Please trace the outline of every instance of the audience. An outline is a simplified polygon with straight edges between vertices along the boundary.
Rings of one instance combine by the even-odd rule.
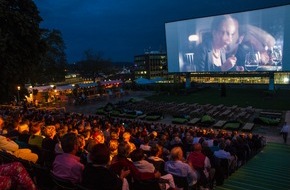
[[[34,153],[28,148],[19,148],[19,145],[14,141],[4,136],[0,135],[0,150],[5,151],[12,154],[17,157],[21,158],[25,160],[31,161],[35,163],[38,159],[38,155]]]
[[[54,175],[60,178],[71,181],[73,183],[80,183],[82,179],[82,174],[84,169],[84,165],[80,162],[80,158],[76,156],[77,153],[79,149],[79,145],[77,135],[74,133],[67,133],[62,137],[61,141],[61,145],[63,152],[62,154],[57,155],[53,163],[53,167],[52,171],[53,175]]]
[[[83,174],[83,180],[82,182],[83,186],[89,189],[111,190],[128,190],[129,186],[127,181],[125,177],[130,173],[130,170],[126,170],[122,169],[119,176],[116,175],[113,171],[108,168],[108,166],[110,159],[110,151],[106,144],[97,144],[92,147],[92,148],[90,156],[90,160],[93,162],[86,165]]]
[[[101,144],[105,143],[105,140],[104,135],[102,131],[98,129],[96,129],[92,135],[91,138],[88,139],[87,145],[86,149],[90,152],[90,151],[95,144]]]
[[[146,152],[147,151],[148,153],[151,149],[151,146],[149,144],[149,137],[145,136],[147,137],[144,137],[143,143],[140,145],[140,149],[141,149]]]
[[[137,149],[135,149],[131,154],[131,158],[133,162],[137,169],[141,172],[147,172],[152,173],[156,171],[156,170],[153,164],[148,162],[149,161],[145,160],[145,156],[143,150],[139,148]],[[175,185],[173,177],[171,174],[165,174],[167,175],[163,175],[159,178],[161,178],[168,181],[169,185],[167,183],[166,185],[166,189],[173,188],[175,188]]]
[[[125,144],[126,142],[129,146],[130,148],[129,151],[129,155],[133,150],[137,149],[136,148],[135,144],[130,141],[131,137],[131,134],[129,132],[125,132],[124,134],[123,132],[123,140]]]
[[[110,156],[110,161],[112,161],[113,157],[115,157],[118,153],[118,148],[119,144],[118,140],[114,139],[111,139],[109,142]]]
[[[55,147],[58,141],[57,140],[55,134],[56,136],[56,130],[54,125],[49,125],[48,127],[47,125],[43,131],[43,133],[45,137],[42,141],[41,152],[41,159],[40,164],[49,168],[52,168],[52,164],[55,158]]]
[[[1,115],[0,115],[0,135],[2,135],[5,134],[7,131],[5,131],[6,129],[4,129],[4,121]],[[5,132],[4,131],[5,131]]]
[[[216,151],[214,151],[214,156],[218,158],[224,159],[228,159],[229,161],[230,168],[234,169],[235,167],[236,169],[237,164],[237,160],[235,156],[230,154],[230,152],[225,151],[226,144],[223,142],[222,141],[219,145],[219,147],[220,149]]]
[[[85,143],[85,138],[82,134],[78,134],[77,136],[78,140],[78,147],[79,145],[78,151],[76,155],[79,157],[80,157],[80,162],[84,164],[86,164],[88,161],[88,156],[89,152],[85,149],[86,141]]]
[[[130,148],[130,146],[126,143],[123,142],[119,144],[118,149],[118,154],[114,157],[113,158],[110,166],[113,171],[119,175],[120,175],[121,171],[125,168],[130,170],[130,174],[129,178],[131,177],[134,179],[141,180],[146,180],[158,178],[160,177],[160,172],[140,172],[135,166],[132,161],[128,159]],[[129,179],[129,183],[131,180]]]
[[[209,158],[211,165],[214,169],[215,165],[214,155],[210,148],[209,149],[208,141],[204,141],[202,144],[202,152],[205,156]]]
[[[251,135],[240,134],[236,131],[231,133],[221,130],[203,129],[196,126],[180,126],[168,124],[154,123],[137,120],[132,120],[74,113],[69,113],[62,111],[37,110],[29,109],[25,112],[16,109],[0,108],[0,149],[26,160],[41,164],[46,167],[52,168],[52,173],[56,176],[70,181],[73,183],[82,183],[82,176],[85,176],[84,169],[90,166],[92,171],[95,163],[94,156],[96,146],[105,151],[109,150],[109,161],[99,165],[106,165],[105,169],[105,173],[114,176],[112,180],[117,179],[115,174],[121,177],[123,171],[130,171],[129,175],[123,176],[128,180],[129,186],[133,179],[139,180],[158,179],[168,173],[178,176],[187,177],[189,186],[195,184],[200,178],[200,168],[214,168],[214,156],[222,158],[228,158],[233,169],[240,165],[254,153],[264,146],[265,142],[264,138],[258,135]],[[140,148],[146,151],[147,157],[136,159],[131,153]],[[28,143],[39,147],[42,153],[40,153],[31,148]],[[195,151],[190,153],[190,148],[195,142]],[[140,168],[144,162],[151,167]],[[46,163],[43,165],[43,158],[47,158]],[[39,141],[32,137],[40,136]],[[43,151],[49,153],[43,156]],[[7,138],[10,134],[13,139]],[[184,162],[187,158],[188,163]],[[186,158],[188,152],[190,155]]]
[[[148,145],[151,147],[157,144],[158,140],[157,138],[158,134],[156,131],[152,131],[149,135],[149,140]]]
[[[28,140],[28,144],[40,148],[42,147],[42,142],[44,138],[44,136],[42,136],[41,128],[44,123],[40,122],[35,122],[37,123],[33,123],[31,128],[30,131],[31,134]]]
[[[189,155],[187,159],[187,161],[192,168],[198,172],[199,179],[198,181],[200,185],[204,186],[208,185],[210,180],[213,179],[214,174],[214,170],[211,166],[211,164],[209,158],[202,153],[202,147],[200,143],[197,143],[193,145],[194,149]]]
[[[158,145],[153,146],[151,149],[150,157],[147,158],[148,161],[154,165],[155,169],[161,173],[161,175],[165,175],[165,173],[166,173],[164,169],[165,163],[164,159],[163,158],[163,148],[162,146],[157,144]]]
[[[198,174],[196,170],[191,167],[190,166],[188,163],[184,162],[183,152],[181,148],[179,146],[172,148],[170,155],[171,159],[165,163],[165,171],[173,175],[173,176],[186,177],[189,186],[192,186],[197,183],[198,178]]]

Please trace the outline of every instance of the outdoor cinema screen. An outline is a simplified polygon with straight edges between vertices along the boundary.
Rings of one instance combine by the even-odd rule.
[[[165,24],[168,62],[168,72],[230,72],[277,71],[290,71],[290,5],[286,5],[276,7],[222,15],[170,22]]]

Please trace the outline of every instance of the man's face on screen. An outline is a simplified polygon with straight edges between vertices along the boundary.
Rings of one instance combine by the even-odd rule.
[[[236,36],[237,29],[237,25],[235,21],[231,19],[230,19],[221,23],[220,27],[216,30],[215,30],[213,34],[214,36],[215,43],[219,45],[221,47],[225,47],[231,44],[234,40]]]

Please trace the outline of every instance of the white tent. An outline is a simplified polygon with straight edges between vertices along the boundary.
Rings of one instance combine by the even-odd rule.
[[[71,84],[68,85],[61,86],[57,86],[56,89],[56,90],[61,91],[67,90],[71,90],[75,87]]]
[[[35,90],[38,90],[38,92],[46,92],[50,90],[51,89],[53,88],[49,85],[46,86],[40,86],[34,87],[31,89]]]
[[[98,84],[93,82],[94,83],[80,83],[78,84],[80,88],[83,88],[94,87],[98,86]]]
[[[144,78],[139,78],[134,81],[138,84],[151,84],[155,83],[155,81]]]
[[[34,90],[38,90],[38,92],[46,92],[54,88],[54,87],[55,86],[47,85],[45,86],[38,86],[31,88]],[[74,86],[70,84],[68,85],[60,86],[56,86],[55,89],[58,91],[62,91],[72,89],[74,88]]]

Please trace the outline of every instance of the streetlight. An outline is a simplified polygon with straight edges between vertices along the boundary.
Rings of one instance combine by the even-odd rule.
[[[17,88],[18,92],[17,90],[18,96],[18,103],[20,100],[20,96],[19,92],[21,88],[20,86],[17,86]]]

